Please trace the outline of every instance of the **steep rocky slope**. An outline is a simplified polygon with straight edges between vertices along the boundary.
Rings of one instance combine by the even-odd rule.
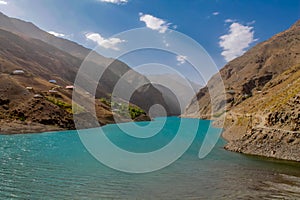
[[[300,65],[298,64],[279,75],[263,87],[261,92],[246,100],[242,103],[234,108],[228,113],[224,135],[224,136],[232,139],[226,146],[227,149],[239,152],[266,156],[300,161],[300,91]]]
[[[48,65],[44,62],[40,65],[49,70],[56,71],[55,73],[63,75],[67,81],[74,82],[77,72],[82,62],[89,53],[94,54],[90,58],[91,65],[93,65],[100,68],[107,67],[106,71],[101,80],[96,94],[96,98],[100,98],[102,97],[109,98],[117,82],[126,72],[131,71],[131,80],[137,80],[141,82],[149,83],[139,89],[134,95],[130,101],[135,104],[148,111],[151,106],[155,104],[160,104],[167,108],[167,111],[171,109],[165,102],[160,92],[150,84],[149,80],[140,74],[134,71],[124,63],[117,60],[113,60],[109,58],[106,58],[74,42],[61,38],[56,37],[42,30],[30,22],[26,22],[18,19],[8,17],[1,13],[0,14],[0,28],[9,32],[30,40],[30,42],[41,44],[40,46],[46,50],[51,50],[50,54],[54,53],[65,61],[69,62],[73,62],[71,67],[67,67],[60,65]],[[35,55],[39,52],[37,51],[31,52],[23,57]],[[23,48],[31,48],[30,44]],[[130,85],[130,80],[127,84]],[[61,53],[64,56],[60,56]]]
[[[13,133],[40,132],[53,130],[70,129],[74,129],[73,114],[83,115],[86,120],[84,127],[92,127],[96,124],[89,124],[89,117],[93,117],[82,108],[78,107],[77,111],[72,109],[72,90],[64,88],[69,85],[72,85],[79,67],[83,60],[40,40],[29,37],[25,35],[16,34],[3,29],[2,30],[0,25],[0,133]],[[119,62],[115,65],[111,65],[114,70],[107,70],[105,78],[110,81],[100,83],[97,91],[95,104],[97,119],[100,125],[114,122],[114,120],[111,109],[108,103],[100,101],[99,98],[104,98],[109,97],[115,83],[122,74],[129,70],[128,66],[123,63]],[[153,104],[158,103],[164,104],[162,97],[160,92],[150,85],[143,88],[136,94],[136,98],[131,102],[138,102],[145,94],[147,101],[144,100],[140,105],[147,109]],[[142,110],[133,104],[130,105],[133,120],[150,120]],[[132,78],[147,79],[136,72]],[[12,74],[16,70],[23,72],[19,74]],[[116,116],[122,119],[121,113],[116,113]],[[56,83],[49,83],[51,79],[56,80]],[[87,77],[86,82],[92,81]],[[94,67],[100,65],[93,63]]]
[[[226,104],[218,107],[221,108],[212,114],[226,114],[224,136],[229,142],[227,149],[239,152],[300,161],[300,129],[300,116],[299,103],[300,87],[299,83],[300,77],[300,20],[289,29],[276,35],[268,40],[257,45],[251,49],[242,56],[231,61],[220,71],[226,90]],[[194,117],[213,118],[211,115],[211,103],[208,88],[212,86],[217,87],[221,84],[215,80],[215,75],[209,82],[207,86],[201,90],[187,109],[185,116]],[[199,104],[200,108],[196,113],[194,110],[195,104]],[[215,102],[217,105],[221,102]]]

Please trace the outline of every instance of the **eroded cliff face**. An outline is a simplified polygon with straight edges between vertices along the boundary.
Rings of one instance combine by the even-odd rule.
[[[216,115],[224,113],[226,117],[224,131],[224,136],[229,142],[226,147],[230,150],[250,154],[260,155],[284,159],[296,160],[300,161],[300,136],[299,132],[300,120],[300,102],[299,104],[300,87],[300,20],[289,29],[276,35],[270,39],[257,45],[251,49],[242,56],[230,62],[220,71],[226,90],[226,98],[225,102],[226,106],[222,107],[222,103],[219,103],[220,110],[212,113],[210,107],[219,107],[211,104],[209,93],[209,85],[217,87],[221,84],[212,78],[207,87],[201,89],[187,109],[185,116],[191,117],[210,118],[216,120],[215,124],[219,124]],[[199,104],[199,111],[194,110],[195,104]]]
[[[225,137],[230,137],[234,134],[234,138],[229,140],[229,143],[225,146],[229,150],[245,153],[292,160],[300,161],[300,78],[300,64],[292,67],[272,80],[263,88],[262,92],[246,100],[244,103],[237,106],[230,111],[227,119],[224,133]],[[238,126],[239,131],[235,130]],[[246,114],[242,114],[245,110]]]

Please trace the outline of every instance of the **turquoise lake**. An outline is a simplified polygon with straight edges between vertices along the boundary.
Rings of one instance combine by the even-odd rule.
[[[221,137],[210,153],[203,159],[199,159],[198,153],[209,125],[210,121],[194,119],[183,119],[187,122],[198,123],[199,127],[195,140],[185,153],[176,161],[170,165],[160,170],[154,172],[138,174],[126,173],[109,168],[94,158],[83,145],[76,131],[70,131],[21,135],[0,135],[0,199],[300,199],[300,163],[275,160],[229,152],[223,149],[225,142]],[[109,125],[102,127],[109,139],[123,149],[137,153],[153,151],[162,147],[170,142],[175,136],[178,130],[180,119],[175,117],[165,118],[166,123],[163,129],[156,135],[150,138],[138,139],[123,134],[117,125]],[[148,122],[139,122],[139,126],[144,127],[142,135],[153,130],[147,127]],[[188,126],[183,130],[189,130]],[[157,122],[162,119],[158,117]]]

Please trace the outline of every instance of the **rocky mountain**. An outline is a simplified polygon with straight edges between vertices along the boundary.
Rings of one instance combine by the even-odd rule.
[[[27,36],[31,38],[37,39],[49,44],[78,58],[82,60],[92,51],[74,42],[61,38],[57,37],[42,30],[33,24],[34,23],[24,21],[19,19],[9,17],[0,12],[0,28],[16,34]],[[100,58],[103,59],[103,62],[107,61],[108,59],[98,54],[96,55]]]
[[[170,115],[174,115],[176,116],[180,115],[184,112],[186,107],[187,107],[194,95],[196,93],[200,90],[201,86],[201,85],[198,84],[179,75],[175,74],[160,74],[158,75],[147,75],[147,78],[151,81],[160,84],[153,84],[153,86],[159,90],[162,93],[164,100],[171,109],[170,111]]]
[[[78,70],[84,58],[91,50],[85,48],[73,42],[53,36],[42,30],[30,23],[8,17],[0,13],[0,75],[1,79],[0,90],[0,119],[1,127],[0,132],[4,133],[13,132],[38,132],[50,130],[65,129],[71,129],[75,127],[71,117],[75,112],[71,110],[72,94],[72,89],[65,87],[73,85]],[[106,70],[104,75],[97,87],[96,96],[96,108],[98,121],[102,124],[113,123],[114,121],[109,101],[107,101],[110,97],[115,85],[122,75],[131,70],[131,78],[125,83],[130,86],[132,81],[141,81],[149,83],[139,89],[130,100],[130,109],[133,113],[132,117],[138,120],[148,119],[145,114],[139,107],[148,112],[149,108],[154,104],[160,104],[167,107],[162,95],[145,77],[129,68],[126,64],[119,61],[113,61],[94,52],[93,53],[95,60],[88,61],[95,67],[104,67],[108,63],[112,63]],[[87,75],[86,83],[96,84]],[[79,109],[79,113],[84,113],[84,111]],[[90,90],[85,92],[89,94]],[[88,115],[84,118],[88,119]]]
[[[299,149],[300,145],[300,64],[297,64],[267,83],[261,92],[248,99],[243,103],[237,106],[229,113],[225,135],[230,135],[235,134],[235,139],[230,142],[226,147],[227,149],[239,152],[262,155],[284,159],[288,159],[300,161],[300,153]],[[245,109],[246,115],[239,115],[236,113],[243,113]],[[241,132],[237,132],[238,128]]]
[[[116,60],[112,60],[111,58],[106,58],[74,42],[61,38],[56,37],[40,29],[32,23],[23,21],[18,19],[8,17],[1,13],[0,14],[0,28],[24,37],[33,38],[48,44],[62,51],[66,52],[79,60],[80,64],[74,64],[73,69],[77,72],[78,69],[83,61],[90,53],[94,55],[89,57],[91,62],[94,62],[95,67],[107,67],[106,71],[99,85],[100,90],[97,91],[96,96],[98,98],[104,97],[108,98],[110,93],[111,94],[116,83],[120,78],[123,75],[130,70],[131,78],[133,80],[137,80],[148,83],[149,81],[145,77],[138,73],[134,71],[128,66],[124,63],[120,61]],[[138,90],[131,100],[131,102],[141,107],[147,111],[154,104],[161,104],[168,109],[168,105],[165,103],[161,93],[149,83]],[[73,78],[67,80],[73,82],[76,74],[73,74]]]
[[[299,89],[300,71],[300,20],[290,28],[257,45],[240,57],[235,59],[227,64],[220,72],[222,78],[226,89],[226,104],[219,106],[220,109],[213,113],[219,115],[226,114],[224,137],[230,141],[226,147],[227,149],[245,153],[261,155],[285,159],[300,160],[300,131]],[[200,91],[186,110],[185,116],[193,117],[214,118],[210,114],[212,108],[208,91],[208,87],[219,87],[221,83],[213,76],[207,86],[200,90]],[[200,108],[197,112],[193,109],[197,103]],[[223,102],[214,102],[220,104]]]
[[[67,129],[74,129],[73,114],[81,114],[91,118],[85,110],[72,111],[72,90],[65,86],[72,86],[76,73],[76,68],[73,66],[79,66],[81,63],[80,59],[74,57],[69,54],[39,40],[30,38],[25,38],[7,31],[0,29],[0,115],[1,133],[39,132],[45,131]],[[98,100],[95,105],[98,120],[101,125],[114,122],[111,109],[107,104]],[[150,119],[142,113],[138,116],[140,120],[144,115],[144,119]],[[55,82],[49,82],[49,80],[55,80]],[[108,91],[101,91],[105,94]]]

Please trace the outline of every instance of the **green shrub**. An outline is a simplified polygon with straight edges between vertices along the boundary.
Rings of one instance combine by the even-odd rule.
[[[111,101],[107,100],[109,99],[103,98],[98,99],[101,101],[99,102],[101,102],[107,105],[107,106],[111,106]]]
[[[133,119],[143,114],[146,114],[145,111],[140,108],[136,106],[130,105],[129,103],[129,107],[126,103],[122,103],[112,102],[109,100],[105,98],[100,98],[99,100],[106,105],[114,109],[117,109],[114,112],[122,116],[125,116],[128,112],[129,110],[129,113],[132,119]]]
[[[53,97],[51,97],[47,96],[46,98],[47,100],[55,105],[56,105],[70,113],[72,113],[72,105],[63,101],[60,100]]]
[[[129,106],[129,110],[131,118],[133,119],[143,114],[146,114],[145,111],[138,107],[134,106]]]

